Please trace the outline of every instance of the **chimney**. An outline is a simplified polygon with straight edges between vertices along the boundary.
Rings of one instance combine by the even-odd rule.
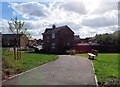
[[[53,24],[52,28],[54,28],[52,29],[56,28],[55,24]]]

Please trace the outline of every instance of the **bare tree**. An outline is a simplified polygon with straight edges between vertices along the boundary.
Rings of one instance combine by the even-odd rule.
[[[18,49],[20,42],[19,41],[21,40],[19,40],[22,35],[26,34],[26,32],[27,28],[24,29],[23,27],[25,22],[23,22],[19,20],[18,21],[16,16],[15,18],[11,19],[11,21],[8,21],[9,29],[12,33],[17,35],[17,39],[18,40],[14,39],[14,47],[13,45],[14,53],[14,59],[22,59],[21,58],[21,45],[20,48],[20,58],[18,56]],[[17,48],[17,53],[16,52],[16,46]],[[16,58],[16,53],[17,55],[17,56]]]

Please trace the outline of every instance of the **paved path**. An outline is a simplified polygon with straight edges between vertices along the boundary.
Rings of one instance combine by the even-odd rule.
[[[13,78],[3,83],[3,85],[93,85],[97,84],[95,82],[95,78],[94,73],[92,68],[92,64],[91,61],[86,58],[74,56],[66,55],[62,55],[58,56],[61,57],[53,62],[49,63],[45,65],[32,70],[23,74]]]

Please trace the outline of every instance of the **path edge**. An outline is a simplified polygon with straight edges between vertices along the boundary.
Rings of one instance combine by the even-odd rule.
[[[92,61],[91,60],[92,68],[94,73],[96,85],[98,87],[98,82],[97,77],[95,73],[94,65]]]
[[[36,69],[47,65],[59,59],[60,57],[58,55],[58,58],[54,60],[49,62],[36,67],[26,71],[19,74],[14,75],[5,80],[2,81],[3,84],[5,82],[16,77],[29,72]]]

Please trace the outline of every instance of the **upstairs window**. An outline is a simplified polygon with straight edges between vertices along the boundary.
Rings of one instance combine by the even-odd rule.
[[[52,38],[55,38],[55,33],[52,33]]]
[[[55,43],[52,43],[52,48],[55,49]]]

